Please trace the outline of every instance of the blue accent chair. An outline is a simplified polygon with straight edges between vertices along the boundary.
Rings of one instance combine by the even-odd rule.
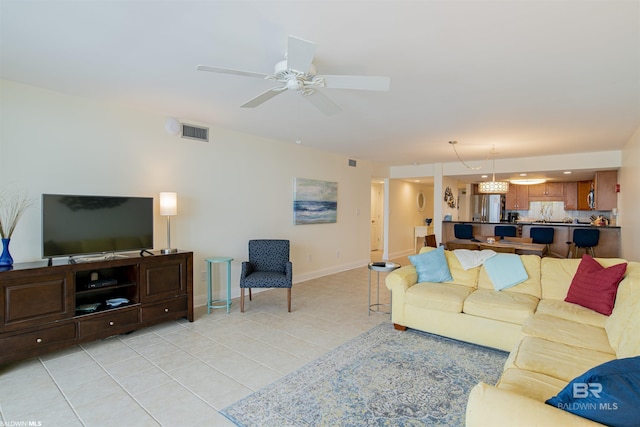
[[[262,239],[257,240],[250,240],[248,244],[249,260],[242,262],[240,279],[241,297],[240,302],[241,312],[244,312],[244,289],[249,287],[249,299],[252,300],[251,288],[287,288],[288,312],[291,312],[292,265],[289,257],[290,253],[290,240]]]
[[[501,240],[505,237],[516,237],[517,235],[517,230],[516,226],[495,226],[494,231],[494,236],[502,238],[501,239]]]
[[[454,224],[454,235],[456,239],[471,239],[474,237],[473,234],[473,226],[470,224]]]

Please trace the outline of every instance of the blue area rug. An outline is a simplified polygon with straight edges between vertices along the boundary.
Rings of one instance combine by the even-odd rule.
[[[222,414],[239,426],[296,426],[420,426],[425,425],[464,426],[467,397],[471,388],[481,381],[492,384],[498,381],[508,353],[412,330],[402,332],[394,330],[391,324],[381,324],[292,373],[222,410]]]

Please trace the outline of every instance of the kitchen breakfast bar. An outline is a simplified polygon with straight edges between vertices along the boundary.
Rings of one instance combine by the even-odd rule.
[[[563,257],[567,255],[569,245],[566,243],[572,241],[573,231],[577,229],[592,228],[600,230],[599,240],[598,245],[594,247],[596,257],[619,258],[621,254],[621,228],[618,226],[593,226],[589,224],[573,223],[524,222],[510,223],[506,222],[494,223],[462,221],[443,221],[442,226],[442,242],[445,243],[455,239],[454,230],[454,224],[471,224],[473,228],[473,236],[495,236],[495,226],[502,225],[512,225],[517,227],[518,230],[517,237],[530,237],[530,230],[534,227],[552,227],[554,230],[554,239],[552,244],[550,244],[549,252]],[[584,251],[580,251],[580,257]]]

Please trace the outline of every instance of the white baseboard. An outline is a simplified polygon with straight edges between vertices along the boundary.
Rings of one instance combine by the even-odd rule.
[[[362,260],[344,264],[338,264],[322,269],[298,275],[295,274],[295,265],[294,270],[293,284],[301,283],[306,281],[349,270],[365,266],[367,266],[370,261],[369,259],[364,259]],[[194,306],[199,307],[206,306],[207,302],[207,294],[203,295],[196,295],[194,298]],[[239,298],[240,294],[240,288],[236,282],[234,289],[234,284],[232,284],[231,295],[231,299]],[[259,293],[270,289],[272,288],[259,289],[261,288],[253,288],[251,293]]]

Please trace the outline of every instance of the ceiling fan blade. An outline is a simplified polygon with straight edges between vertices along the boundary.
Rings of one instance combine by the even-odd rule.
[[[301,92],[301,96],[302,96],[313,105],[325,114],[328,115],[332,115],[337,113],[341,111],[341,107],[321,92],[314,89],[311,93],[307,94]]]
[[[239,75],[243,76],[260,78],[265,79],[271,76],[259,73],[257,73],[244,71],[224,68],[219,67],[202,65],[198,65],[197,69],[201,71],[207,71],[226,74]]]
[[[390,78],[382,76],[361,76],[339,75],[325,75],[316,77],[324,79],[326,89],[327,88],[365,90],[384,91],[388,91],[390,86]]]
[[[243,104],[241,107],[246,108],[253,108],[258,106],[274,97],[283,92],[287,90],[286,86],[284,87],[275,87],[264,92]]]
[[[288,39],[287,62],[287,67],[291,69],[305,73],[308,72],[311,66],[317,46],[313,43],[290,35]]]

